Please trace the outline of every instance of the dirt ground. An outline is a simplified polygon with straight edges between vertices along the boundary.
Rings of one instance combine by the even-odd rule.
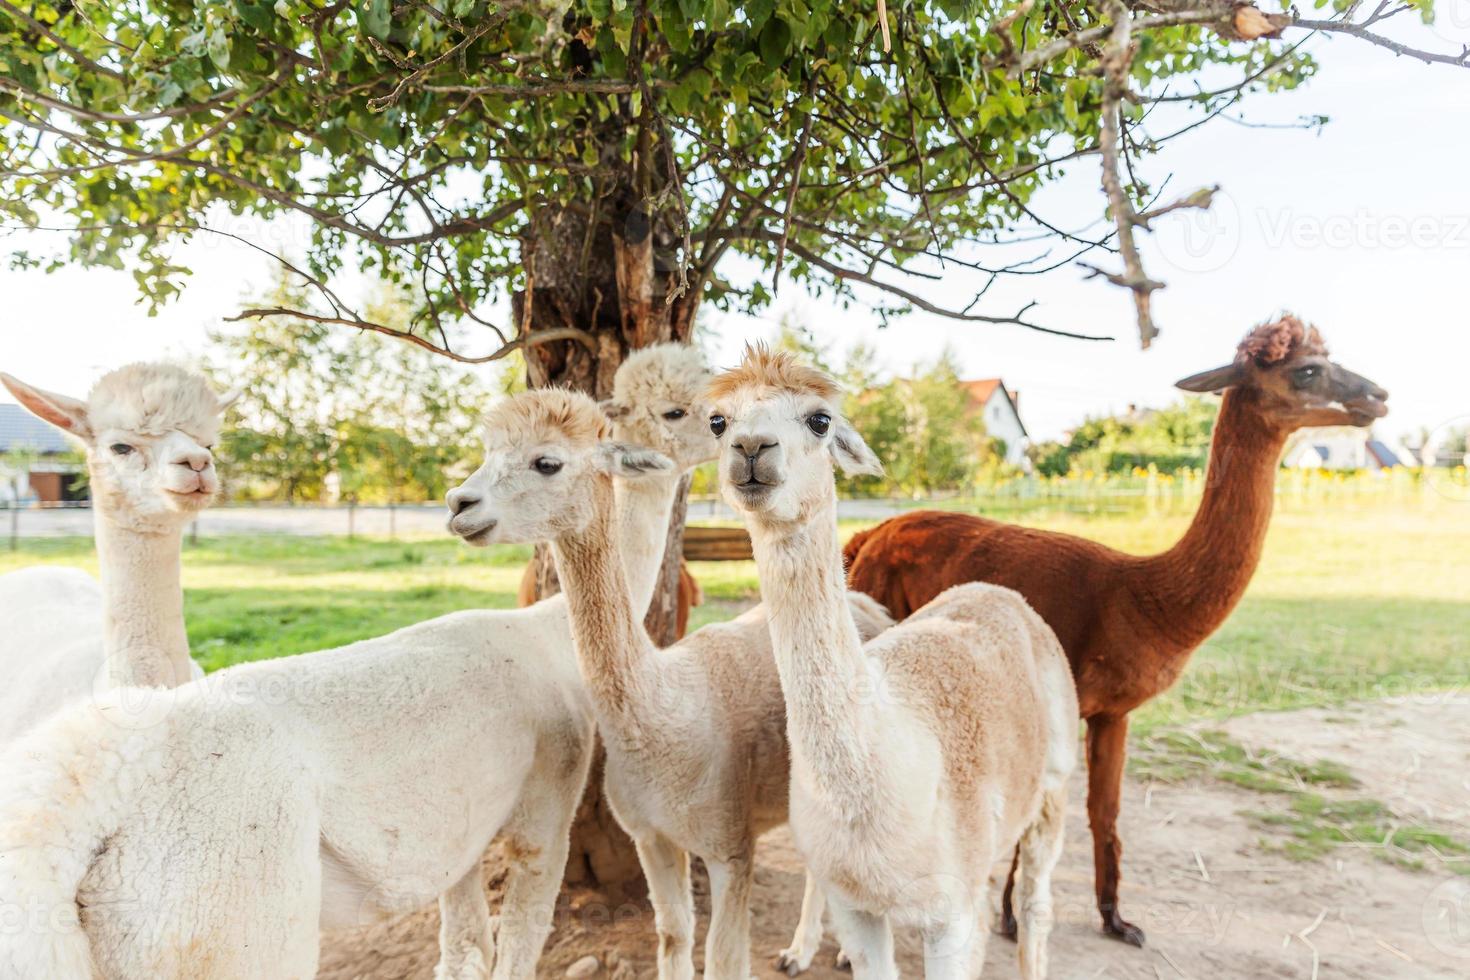
[[[1326,859],[1289,861],[1273,846],[1272,833],[1243,814],[1287,808],[1290,798],[1243,789],[1212,779],[1166,784],[1129,779],[1123,808],[1124,914],[1148,933],[1148,948],[1134,949],[1100,935],[1092,907],[1091,853],[1080,773],[1073,788],[1067,847],[1056,877],[1057,926],[1050,945],[1053,978],[1341,978],[1355,980],[1421,980],[1470,977],[1470,882],[1429,861],[1418,871],[1386,862],[1373,847],[1339,846]],[[1243,717],[1217,727],[1248,749],[1267,749],[1305,761],[1329,760],[1345,765],[1360,782],[1353,795],[1379,799],[1407,821],[1421,819],[1470,842],[1470,699],[1447,697]],[[654,976],[655,938],[651,913],[635,901],[612,906],[599,894],[565,895],[539,973],[560,978],[576,962],[595,956],[599,967],[586,975],[624,980]],[[430,910],[404,920],[332,938],[325,944],[321,976],[338,980],[432,977],[437,916]],[[781,978],[772,963],[797,921],[803,881],[800,862],[784,829],[762,839],[753,905],[755,972],[760,978]],[[989,947],[986,977],[1016,977],[1014,945],[995,937]],[[807,977],[846,977],[833,966],[837,944],[829,937]],[[906,976],[923,975],[913,936],[900,936],[901,969]],[[499,879],[493,855],[486,867],[493,892]],[[708,915],[701,875],[699,914],[702,928]]]

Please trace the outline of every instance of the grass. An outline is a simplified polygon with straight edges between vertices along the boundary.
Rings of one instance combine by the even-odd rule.
[[[1297,861],[1317,861],[1343,846],[1365,848],[1381,860],[1411,869],[1422,869],[1427,858],[1437,859],[1451,873],[1470,876],[1470,843],[1434,826],[1403,817],[1382,802],[1349,793],[1360,785],[1342,764],[1324,760],[1308,764],[1274,753],[1253,753],[1218,731],[1172,730],[1137,740],[1130,754],[1129,769],[1134,776],[1171,784],[1209,777],[1255,792],[1286,797],[1285,808],[1242,810],[1257,827],[1272,835],[1262,843],[1265,849]]]
[[[1133,715],[1139,735],[1180,723],[1253,711],[1336,704],[1358,699],[1470,687],[1470,509],[1462,503],[1287,508],[1273,522],[1263,562],[1244,601],[1226,625],[1199,650],[1178,686]],[[206,538],[186,548],[185,563],[186,610],[192,646],[205,669],[346,644],[459,608],[510,608],[529,549],[511,546],[472,551],[449,539],[402,541],[272,536]],[[1164,549],[1183,533],[1188,516],[1036,514],[1027,515],[1025,523],[1086,536],[1135,554]],[[693,569],[709,600],[693,614],[693,627],[729,617],[759,597],[753,562],[695,564]],[[19,551],[0,553],[0,572],[39,562],[71,563],[96,571],[90,539],[23,540]]]

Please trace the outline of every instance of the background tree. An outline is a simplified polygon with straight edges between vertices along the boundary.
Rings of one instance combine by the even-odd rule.
[[[1144,343],[1154,334],[1147,301],[1159,284],[1143,274],[1132,238],[1164,209],[1208,204],[1207,194],[1160,204],[1133,164],[1176,134],[1150,131],[1148,108],[1181,98],[1208,120],[1252,91],[1296,86],[1314,67],[1297,45],[1311,31],[1339,31],[1389,45],[1372,26],[1405,11],[1427,12],[1430,0],[1343,9],[1324,21],[1264,13],[1238,0],[1056,0],[1041,5],[935,0],[878,6],[864,0],[503,0],[235,0],[225,3],[148,0],[127,4],[0,0],[0,209],[20,227],[65,229],[67,246],[58,253],[12,252],[20,264],[80,262],[132,268],[149,303],[166,302],[188,272],[170,260],[170,239],[209,233],[251,238],[218,225],[229,215],[290,216],[305,225],[310,243],[295,272],[315,290],[311,304],[254,308],[246,316],[288,316],[390,334],[457,361],[482,362],[522,351],[530,384],[565,383],[603,397],[625,352],[659,340],[688,340],[699,304],[750,310],[765,306],[784,276],[845,302],[863,298],[885,318],[917,308],[973,324],[1018,324],[1044,330],[1031,309],[987,311],[983,293],[999,276],[1030,275],[1098,251],[1099,273],[1135,291]],[[1096,238],[1066,232],[1030,207],[1035,190],[1072,161],[1097,156],[1117,233]],[[376,321],[333,289],[333,277],[348,265],[414,290],[414,312],[407,325]],[[923,295],[942,262],[977,276],[975,300],[949,308]],[[656,638],[669,639],[677,555],[671,553],[649,623]],[[1050,236],[1019,261],[1004,244],[1017,234]],[[756,278],[741,282],[721,262],[732,253],[748,257]],[[1296,45],[1250,41],[1294,31]],[[1469,52],[1421,57],[1470,65]],[[1219,88],[1200,76],[1234,78]]]
[[[436,371],[432,354],[378,337],[358,339],[330,326],[307,321],[272,318],[212,334],[209,358],[223,385],[243,388],[234,423],[221,432],[221,453],[228,461],[236,495],[299,502],[324,500],[335,480],[338,494],[352,502],[403,502],[441,499],[455,473],[472,464],[478,451],[478,419],[490,399],[481,381],[465,369]],[[401,296],[386,292],[367,308],[384,323],[406,323],[409,312]],[[282,280],[266,299],[287,304],[301,300],[301,287]]]
[[[1160,472],[1173,473],[1183,469],[1202,469],[1206,463],[1214,421],[1218,414],[1218,400],[1186,397],[1162,409],[1130,410],[1125,415],[1089,418],[1071,432],[1065,441],[1041,443],[1032,448],[1031,456],[1038,472],[1047,476],[1064,476],[1074,472],[1129,472],[1138,467],[1155,466]]]

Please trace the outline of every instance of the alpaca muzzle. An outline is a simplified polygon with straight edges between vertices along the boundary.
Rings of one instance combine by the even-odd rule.
[[[1353,418],[1354,424],[1363,426],[1388,415],[1389,392],[1363,376],[1339,367],[1333,366],[1332,379],[1340,402]]]

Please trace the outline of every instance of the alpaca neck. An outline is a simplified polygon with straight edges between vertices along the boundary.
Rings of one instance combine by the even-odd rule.
[[[173,526],[144,531],[120,525],[99,509],[94,522],[104,598],[104,644],[109,686],[175,687],[191,679],[191,660],[184,622],[181,577],[181,527]]]
[[[1289,431],[1266,420],[1251,392],[1232,389],[1225,393],[1213,436],[1203,498],[1189,529],[1172,549],[1145,562],[1149,599],[1165,619],[1158,625],[1180,649],[1191,650],[1217,629],[1241,598],[1260,560],[1272,512],[1276,472]]]
[[[621,552],[633,611],[640,617],[646,613],[656,591],[664,559],[672,510],[682,477],[659,477],[636,480],[614,480],[616,509],[619,519]]]
[[[748,520],[783,695],[787,708],[787,724],[793,759],[793,778],[801,779],[812,796],[852,820],[871,810],[881,773],[874,756],[872,733],[881,727],[881,698],[874,698],[875,685],[846,597],[846,583],[837,531],[835,494],[807,520],[776,525]]]
[[[634,599],[628,583],[633,573],[625,571],[619,538],[614,533],[614,491],[608,478],[596,478],[591,489],[595,514],[586,528],[560,535],[550,543],[567,602],[575,652],[594,704],[606,722],[637,721],[640,716],[638,698],[648,687],[645,676],[655,650],[634,610]],[[628,522],[624,520],[622,530],[627,531]]]

